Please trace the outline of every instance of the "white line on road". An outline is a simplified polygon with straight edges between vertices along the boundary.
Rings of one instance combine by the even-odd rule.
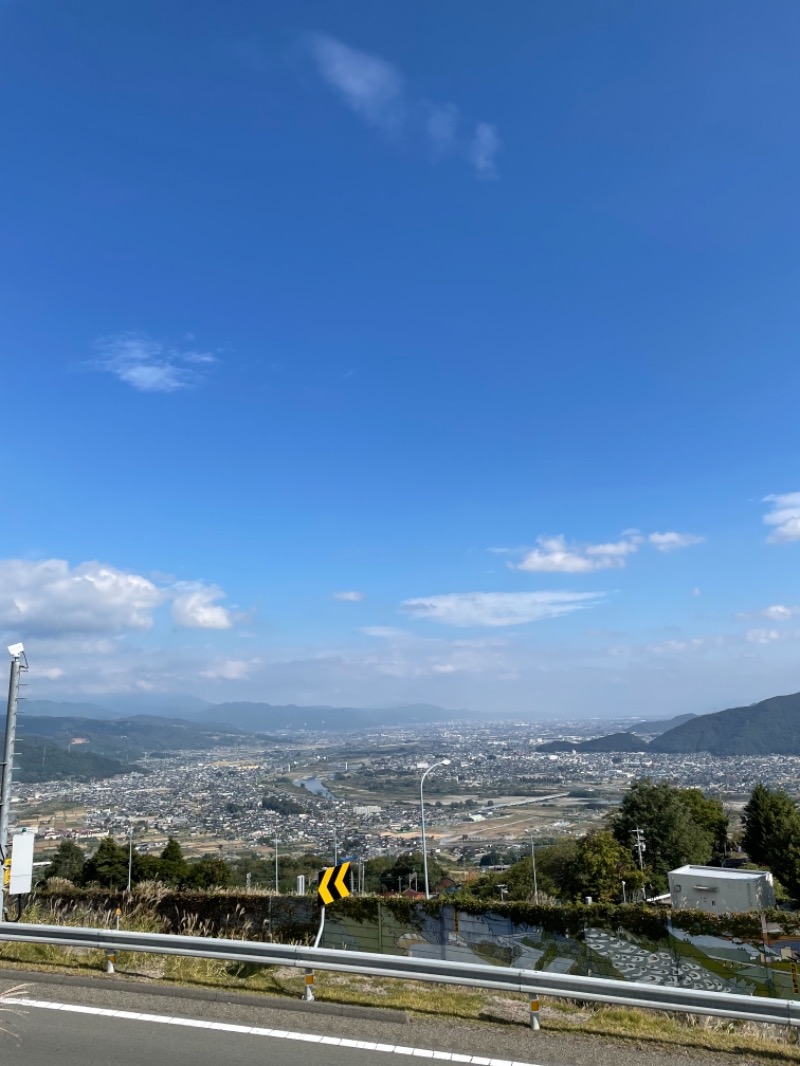
[[[8,999],[8,1005],[92,1015],[126,1020],[164,1024],[314,1043],[322,1045],[400,1054],[443,1061],[472,1064],[472,1066],[537,1066],[535,1064],[441,1051],[331,1037],[273,1029],[217,1022],[211,1022],[188,1018],[110,1009],[83,1005],[68,1004],[17,997]]]

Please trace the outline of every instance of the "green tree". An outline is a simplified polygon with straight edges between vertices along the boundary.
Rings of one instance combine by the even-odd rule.
[[[132,881],[137,884],[144,881],[156,881],[160,879],[160,861],[158,857],[151,854],[141,853],[134,849],[133,855],[132,870]]]
[[[381,877],[381,883],[385,892],[400,892],[412,887],[424,892],[424,867],[422,851],[400,853],[392,865]],[[428,867],[429,883],[431,890],[439,880],[445,876],[445,870],[429,852],[428,857]]]
[[[95,883],[107,888],[116,889],[124,888],[127,884],[128,872],[128,849],[116,843],[110,835],[101,840],[96,851],[85,863],[82,876],[83,884]]]
[[[783,789],[771,790],[759,783],[754,788],[749,801],[743,810],[742,816],[745,828],[742,843],[751,860],[760,865],[767,866],[784,885],[794,899],[800,898],[800,812],[791,797]]]
[[[230,886],[232,876],[232,872],[228,863],[218,857],[212,855],[203,857],[199,861],[188,864],[185,881],[188,887],[196,889],[207,890],[213,888],[221,888]]]
[[[634,782],[622,801],[620,808],[611,819],[612,832],[618,842],[636,858],[634,830],[643,830],[646,847],[645,858],[649,873],[648,881],[656,888],[664,890],[667,884],[667,874],[670,870],[688,863],[705,865],[712,858],[713,848],[711,836],[703,826],[695,823],[688,805],[680,799],[680,791],[665,782],[654,783],[651,779],[643,778]]]
[[[159,879],[168,885],[179,886],[185,884],[187,873],[187,865],[179,842],[171,836],[162,852],[159,861]]]
[[[724,857],[728,843],[728,833],[729,829],[728,818],[720,799],[708,797],[698,788],[677,789],[678,800],[685,806],[696,825],[700,826],[707,835],[711,843],[714,857]]]
[[[53,877],[64,878],[78,884],[82,880],[85,858],[83,850],[74,841],[66,840],[61,842],[51,862],[43,874],[46,879]]]
[[[590,896],[594,902],[608,903],[620,901],[622,894],[622,881],[625,881],[631,894],[642,885],[644,879],[641,873],[634,864],[629,850],[621,845],[610,832],[599,830],[586,835],[578,840],[571,872],[571,895],[579,900]]]

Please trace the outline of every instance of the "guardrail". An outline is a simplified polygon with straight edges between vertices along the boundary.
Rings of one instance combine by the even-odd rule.
[[[532,1027],[538,1028],[538,999],[540,995],[660,1010],[710,1015],[777,1025],[800,1026],[800,1001],[761,997],[654,984],[587,977],[442,960],[214,938],[15,923],[0,923],[0,940],[99,949],[110,955],[123,951],[218,959],[222,961],[288,966],[311,970],[326,970],[370,976],[450,984],[524,993],[530,997]]]

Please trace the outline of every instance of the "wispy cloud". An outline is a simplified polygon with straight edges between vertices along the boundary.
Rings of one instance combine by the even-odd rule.
[[[781,622],[788,621],[795,617],[800,616],[800,607],[775,604],[760,610],[748,612],[740,612],[736,617],[741,619],[756,618],[762,618],[774,622]]]
[[[527,552],[515,568],[528,572],[569,573],[586,573],[625,566],[626,557],[636,552],[641,541],[640,537],[625,538],[615,542],[583,545],[568,545],[563,535],[550,537],[541,536],[537,540],[537,547]]]
[[[603,598],[601,594],[551,591],[513,593],[485,592],[456,593],[408,599],[402,602],[402,609],[412,616],[458,627],[481,626],[499,627],[523,624],[557,617],[595,605]]]
[[[459,136],[460,110],[453,102],[432,102],[416,96],[408,90],[406,78],[396,66],[381,57],[355,48],[329,35],[315,33],[310,39],[310,48],[320,76],[349,108],[369,125],[385,134],[396,136],[405,131],[422,138],[429,148],[432,159],[438,161],[449,155],[461,156],[481,179],[497,178],[497,156],[502,146],[496,125],[481,121],[474,124],[471,133]]]
[[[694,534],[670,531],[661,533],[657,532],[648,535],[647,541],[661,552],[669,552],[700,544],[705,542],[705,538]]]
[[[665,553],[681,549],[704,542],[705,538],[694,534],[674,532],[653,533],[646,535],[635,529],[624,530],[618,540],[598,543],[568,543],[563,534],[551,536],[540,536],[533,548],[515,549],[489,548],[494,554],[506,552],[523,556],[520,562],[508,564],[514,569],[530,572],[547,573],[590,573],[604,570],[624,568],[629,557],[638,552],[641,546],[648,544]]]
[[[346,602],[361,602],[364,598],[364,593],[356,590],[351,590],[347,591],[341,591],[333,593],[333,598],[339,601]]]
[[[497,170],[497,157],[501,148],[501,142],[496,126],[485,122],[478,122],[468,150],[468,156],[474,167],[477,175],[483,179],[496,179],[498,175]]]
[[[767,495],[763,502],[770,504],[770,509],[763,519],[764,523],[772,528],[767,538],[768,543],[785,543],[800,540],[800,492]]]
[[[179,349],[140,333],[123,333],[99,339],[95,344],[96,356],[89,364],[92,368],[112,374],[121,381],[142,392],[174,392],[193,387],[201,383],[209,366],[216,362],[216,357],[211,353],[188,349]]]
[[[312,50],[321,76],[353,111],[372,125],[390,132],[403,123],[406,111],[404,78],[392,64],[377,56],[355,49],[332,37],[317,33],[312,38]]]
[[[207,585],[197,582],[185,582],[174,585],[171,612],[174,624],[187,628],[196,628],[222,630],[232,628],[233,618],[230,611],[217,602],[226,594],[215,585]]]

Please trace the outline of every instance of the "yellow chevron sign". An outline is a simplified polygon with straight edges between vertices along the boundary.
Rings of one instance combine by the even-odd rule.
[[[318,894],[322,903],[326,905],[347,897],[351,894],[350,881],[350,862],[345,862],[336,866],[327,868],[320,871],[318,889]]]

